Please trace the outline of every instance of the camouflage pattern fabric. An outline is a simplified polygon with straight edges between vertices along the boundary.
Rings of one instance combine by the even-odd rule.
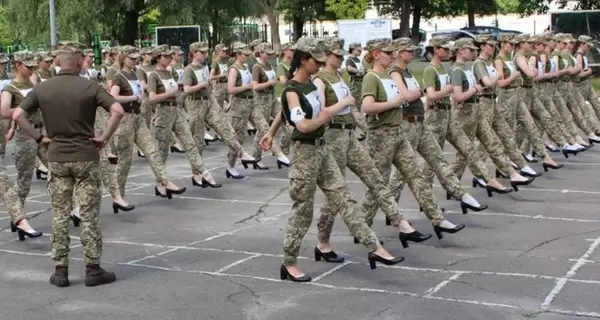
[[[255,107],[254,101],[251,99],[247,99],[234,97],[231,102],[229,113],[231,117],[231,125],[235,132],[238,143],[243,147],[244,139],[246,136],[247,125],[250,120],[254,128],[258,127],[251,116]],[[228,153],[227,152],[229,166],[231,167],[235,166],[239,153],[230,147]]]
[[[419,153],[427,165],[433,169],[441,184],[448,193],[459,199],[467,193],[461,186],[460,181],[453,171],[451,166],[444,158],[443,151],[440,147],[438,142],[435,137],[423,122],[414,122],[404,121],[402,126],[403,130],[403,134],[408,140],[412,148]],[[393,167],[388,188],[389,187],[395,197],[396,201],[399,201],[403,189],[406,181],[400,172]],[[419,167],[423,167],[422,163]]]
[[[224,109],[224,104],[227,99],[228,101],[228,98],[227,83],[221,83],[217,82],[214,86],[214,88],[213,93],[218,102],[219,106]]]
[[[257,92],[254,96],[254,107],[250,119],[257,131],[254,140],[252,152],[252,156],[257,159],[263,155],[259,145],[260,139],[268,132],[269,126],[268,121],[271,117],[272,112],[278,102],[273,93],[266,94]],[[279,141],[273,141],[271,151],[277,157],[283,155]]]
[[[424,212],[434,225],[439,225],[444,219],[436,199],[433,195],[431,186],[426,184],[418,165],[415,155],[411,146],[401,127],[384,126],[374,129],[369,129],[368,133],[369,137],[367,142],[367,146],[369,153],[382,176],[386,184],[389,182],[390,172],[392,165],[397,168],[408,184],[415,198],[422,207]],[[372,190],[368,190],[362,205],[362,209],[365,215],[365,220],[368,225],[372,225],[378,206],[376,200],[378,195]]]
[[[14,152],[15,169],[17,170],[17,193],[23,205],[30,191],[32,180],[32,173],[35,169],[36,159],[39,157],[44,165],[48,165],[46,154],[46,150],[41,147],[28,135],[18,127],[16,128],[14,139],[15,139]],[[38,129],[41,133],[45,133],[43,129]]]
[[[346,173],[346,168],[350,169],[365,185],[368,189],[373,191],[377,196],[377,203],[393,226],[398,226],[404,218],[399,209],[390,191],[386,186],[383,178],[368,153],[367,149],[357,139],[353,130],[345,129],[334,129],[328,128],[324,136],[327,148],[335,160],[337,165],[341,171],[343,177]],[[330,238],[334,222],[337,215],[337,207],[326,199],[324,204],[321,208],[321,214],[318,221],[318,238],[320,242],[328,242]]]
[[[189,97],[186,101],[188,107],[190,118],[189,124],[190,126],[190,130],[201,155],[203,154],[204,144],[205,124],[208,124],[231,149],[235,150],[238,154],[243,153],[243,149],[237,140],[233,129],[227,120],[226,115],[219,105],[215,97],[211,95],[208,100],[195,100]]]
[[[109,150],[108,146],[100,151],[100,164],[101,179],[105,189],[113,196],[118,194],[117,184],[114,173],[115,168],[108,160],[108,156]],[[101,108],[97,108],[96,113],[96,119],[94,127],[96,136],[99,136],[103,134],[103,130],[105,129],[109,114],[105,110]]]
[[[16,223],[26,218],[23,207],[17,192],[13,186],[13,182],[9,177],[5,166],[4,159],[6,147],[6,143],[5,136],[7,132],[9,122],[8,120],[0,119],[0,192],[5,205],[12,222]]]
[[[560,81],[558,84],[558,90],[571,114],[573,118],[574,123],[586,134],[588,134],[595,131],[592,124],[589,120],[585,118],[583,112],[580,107],[577,99],[572,91],[573,88],[570,82]]]
[[[560,130],[556,122],[536,95],[533,88],[524,88],[523,95],[523,101],[529,108],[531,114],[534,118],[541,126],[546,133],[554,142],[560,146],[562,146],[568,142],[564,134]],[[521,144],[525,137],[520,133],[520,137],[517,137],[517,143]]]
[[[561,116],[554,102],[552,95],[553,86],[548,83],[539,83],[534,88],[534,93],[539,99],[542,104],[546,109],[557,126],[558,131],[557,134],[561,134],[569,144],[576,144],[575,138],[567,127],[567,124],[563,121]]]
[[[287,123],[281,124],[280,130],[282,130],[282,136],[281,134],[279,145],[282,152],[286,155],[290,155],[291,137],[292,132],[294,128]],[[281,113],[282,108],[280,98],[276,98],[276,101],[273,108],[270,116],[274,119]]]
[[[380,245],[376,236],[362,218],[358,204],[352,199],[343,177],[330,151],[324,146],[319,146],[295,142],[292,164],[289,173],[290,197],[293,203],[292,208],[292,214],[287,223],[283,248],[284,255],[283,260],[284,265],[289,266],[296,265],[297,259],[302,241],[310,227],[313,219],[314,201],[317,186],[321,189],[328,201],[334,206],[353,236],[366,246],[370,252],[377,250]]]
[[[427,127],[442,150],[444,149],[445,144],[450,122],[450,117],[451,113],[449,109],[448,110],[434,106],[433,105],[429,111],[426,114],[425,122]],[[423,175],[426,183],[431,186],[433,185],[434,173],[431,167],[427,162],[423,162]]]
[[[81,227],[81,240],[85,264],[90,265],[99,264],[102,253],[102,235],[98,223],[102,195],[99,163],[95,161],[87,162],[49,162],[49,168],[52,173],[49,178],[48,191],[52,203],[53,211],[52,236],[52,259],[57,266],[68,266],[69,262],[68,257],[70,249],[69,223],[71,210],[73,206],[73,194],[77,198],[80,209]]]
[[[186,116],[182,108],[172,106],[158,105],[156,110],[155,129],[155,137],[158,143],[158,149],[161,162],[165,165],[172,142],[172,137],[173,131],[180,140],[183,147],[186,151],[193,175],[199,175],[205,172],[205,165],[190,131]]]
[[[598,96],[593,88],[592,89],[591,80],[587,79],[580,82],[574,85],[578,88],[581,95],[585,100],[589,102],[594,111],[596,118],[600,119],[600,101]]]
[[[151,124],[152,121],[153,107],[147,100],[147,95],[145,92],[144,97],[144,99],[140,107],[140,114],[146,124],[147,127],[150,128],[152,127]]]
[[[524,97],[526,97],[531,88],[517,88],[516,95],[516,99],[518,103],[516,107],[516,116],[517,126],[515,132],[515,142],[521,147],[526,136],[529,140],[534,152],[542,157],[547,155],[543,139],[542,138],[542,132],[538,126],[532,115]]]
[[[552,92],[552,98],[555,105],[560,115],[560,120],[561,120],[572,137],[576,137],[579,133],[574,117],[571,113],[568,107],[565,99],[560,88],[560,82],[556,83],[550,83],[549,88]],[[587,134],[590,132],[583,131]]]
[[[524,168],[527,164],[522,156],[520,148],[516,143],[515,132],[508,124],[505,116],[511,112],[507,110],[501,111],[499,110],[504,108],[498,105],[493,99],[491,104],[494,104],[491,126],[494,131],[501,142],[506,154],[511,161],[516,164],[518,168]]]
[[[126,113],[114,134],[116,153],[119,159],[114,172],[118,192],[117,194],[123,197],[125,196],[126,183],[132,162],[133,145],[135,144],[146,156],[157,181],[164,185],[170,182],[165,166],[162,162],[153,137],[152,137],[143,117],[139,114]]]
[[[582,95],[578,88],[577,83],[569,83],[570,93],[571,91],[572,95],[580,109],[583,115],[584,119],[588,120],[588,122],[593,130],[594,133],[600,131],[600,122],[596,116],[594,109],[591,104],[586,103],[586,99]]]

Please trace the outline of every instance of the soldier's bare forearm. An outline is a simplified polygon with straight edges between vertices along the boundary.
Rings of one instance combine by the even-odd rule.
[[[32,138],[37,141],[40,137],[42,134],[36,129],[34,127],[29,120],[28,120],[24,117],[19,117],[15,119],[13,117],[13,119],[16,123],[26,134]]]
[[[282,117],[282,112],[278,113],[270,127],[267,133],[273,136],[277,133],[281,126],[283,122]]]
[[[104,135],[106,139],[106,140],[110,139],[118,127],[119,124],[124,116],[124,111],[121,105],[119,104],[115,104],[119,107],[114,106],[116,105],[111,106],[110,112],[110,116],[107,122],[107,126],[105,130],[104,131]]]

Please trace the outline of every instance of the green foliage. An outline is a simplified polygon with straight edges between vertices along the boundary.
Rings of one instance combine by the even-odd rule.
[[[368,4],[367,0],[326,0],[325,3],[326,5],[326,9],[334,13],[337,19],[364,19]]]
[[[12,44],[14,40],[14,36],[12,32],[12,29],[9,24],[7,18],[7,9],[4,5],[0,5],[0,45],[4,45],[3,46]]]
[[[521,1],[515,0],[496,0],[496,1],[498,8],[498,13],[501,14],[518,13],[519,11],[519,2]]]

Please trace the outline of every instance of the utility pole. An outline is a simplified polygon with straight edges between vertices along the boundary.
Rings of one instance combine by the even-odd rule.
[[[54,50],[57,44],[56,25],[55,1],[53,0],[49,0],[50,29],[51,37],[51,45]]]

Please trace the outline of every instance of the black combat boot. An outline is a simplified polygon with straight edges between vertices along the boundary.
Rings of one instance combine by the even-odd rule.
[[[50,279],[50,283],[58,287],[68,287],[70,284],[68,277],[68,267],[66,266],[56,266],[55,269],[55,273],[51,275]]]
[[[86,265],[86,272],[85,285],[89,287],[101,285],[111,283],[115,281],[116,277],[115,273],[106,271],[99,266],[99,264],[93,265]]]

